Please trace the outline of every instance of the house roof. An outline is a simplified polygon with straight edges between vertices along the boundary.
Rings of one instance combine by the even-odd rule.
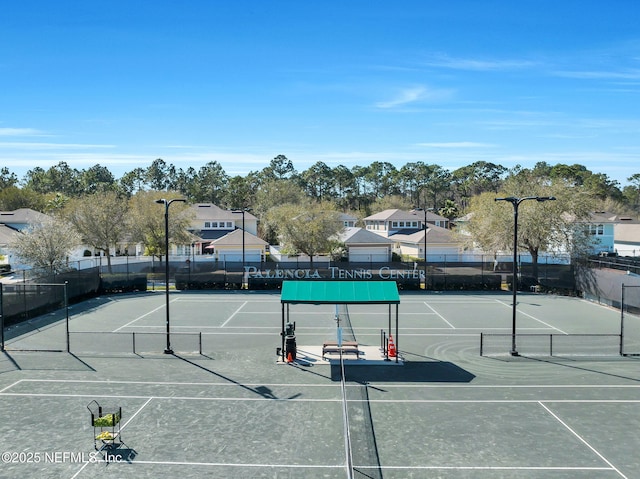
[[[30,224],[39,223],[49,216],[29,208],[21,208],[13,211],[0,211],[0,223],[11,225],[14,224]]]
[[[627,215],[618,215],[610,212],[600,211],[592,212],[589,214],[590,222],[595,223],[619,223],[623,222],[627,223],[632,222],[638,223]]]
[[[12,242],[16,234],[18,234],[18,230],[4,224],[0,224],[0,245],[7,245]]]
[[[229,210],[223,209],[211,203],[196,203],[190,206],[190,210],[194,212],[194,219],[199,220],[236,220],[242,217],[242,212],[236,212]],[[255,221],[256,217],[249,212],[245,211],[245,221],[250,219]]]
[[[197,230],[196,233],[200,240],[208,241],[217,240],[230,233],[230,230]]]
[[[393,241],[383,236],[359,227],[347,227],[339,236],[338,240],[348,245],[365,244],[393,244]]]
[[[458,242],[455,238],[451,230],[433,225],[430,224],[427,231],[427,244],[457,244]],[[414,230],[416,229],[404,229],[388,237],[394,242],[402,242],[418,244],[423,243],[425,233],[424,229]]]
[[[229,245],[237,246],[243,243],[243,229],[237,229],[211,242],[214,246]],[[267,242],[247,231],[245,231],[244,236],[244,242],[245,246],[249,245],[254,246],[264,246],[268,244]]]
[[[366,221],[386,221],[393,220],[397,221],[408,220],[424,219],[424,211],[406,211],[398,209],[388,209],[365,218],[363,219]],[[447,219],[430,211],[427,211],[427,220],[445,220]]]
[[[357,217],[354,216],[347,213],[340,213],[339,218],[342,221],[357,221]]]

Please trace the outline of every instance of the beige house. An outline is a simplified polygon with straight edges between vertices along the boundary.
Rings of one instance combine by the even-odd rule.
[[[225,210],[211,203],[197,203],[190,206],[189,211],[193,218],[189,231],[194,237],[194,245],[197,254],[211,254],[211,249],[207,247],[217,240],[237,230],[243,230],[252,235],[257,235],[257,218],[248,211],[234,210]],[[239,246],[241,247],[242,242],[240,238]]]
[[[210,245],[205,247],[205,250],[214,256],[217,261],[232,262],[242,262],[247,263],[264,261],[268,247],[268,243],[250,232],[237,229],[211,242]]]
[[[346,227],[338,239],[340,242],[344,243],[347,250],[348,258],[349,262],[378,262],[385,263],[391,261],[394,245],[394,241],[381,235],[366,230],[358,227]]]
[[[630,256],[635,257],[640,256],[640,222],[628,218],[621,218],[620,222],[614,225],[614,251],[618,253],[621,256]]]
[[[404,211],[397,209],[389,209],[364,218],[366,230],[391,240],[394,244],[393,251],[402,256],[410,256],[420,258],[425,258],[425,211],[421,210]],[[426,235],[426,255],[430,258],[447,255],[457,255],[463,250],[463,246],[454,236],[452,232],[448,229],[449,223],[448,219],[427,210],[426,215],[427,230]]]

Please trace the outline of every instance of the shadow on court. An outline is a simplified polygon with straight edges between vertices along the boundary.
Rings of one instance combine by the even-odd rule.
[[[640,382],[640,375],[633,377],[623,375],[612,372],[593,369],[595,367],[585,367],[570,363],[571,359],[544,359],[535,357],[523,356],[530,360],[562,367],[575,369],[592,373],[594,373],[632,381]],[[599,358],[599,362],[604,363],[623,360],[633,360],[638,358],[612,358],[608,361]]]
[[[59,352],[37,352],[40,354],[35,354],[25,351],[16,351],[4,350],[0,356],[0,374],[13,371],[32,370],[67,371],[84,371],[97,372],[94,368],[73,353]]]
[[[406,382],[410,383],[431,382],[443,382],[466,383],[471,382],[476,376],[453,363],[446,361],[417,361],[415,362],[406,362],[401,366],[393,364],[387,366],[373,365],[369,366],[363,365],[353,366],[345,365],[345,380],[364,384],[370,382]],[[331,365],[331,379],[335,381],[341,381],[340,365]]]
[[[212,370],[177,354],[173,354],[173,356],[195,367],[205,371],[215,376],[238,386],[246,390],[261,396],[266,399],[281,399],[274,395],[271,389],[266,386],[259,386],[254,388],[243,384],[237,381]],[[295,394],[284,399],[294,399],[301,394]]]

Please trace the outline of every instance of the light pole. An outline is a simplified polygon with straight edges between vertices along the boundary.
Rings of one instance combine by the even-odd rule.
[[[169,223],[168,219],[169,207],[173,202],[186,202],[186,199],[172,199],[170,200],[164,199],[154,201],[159,204],[164,204],[165,208],[165,213],[164,217],[165,221],[165,273],[166,319],[166,348],[164,351],[165,354],[173,354],[170,343],[170,323],[169,300]]]
[[[251,208],[243,208],[240,210],[232,210],[233,213],[241,212],[242,216],[242,285],[241,289],[244,289],[245,285],[245,212],[251,211]]]
[[[427,234],[428,230],[427,221],[427,211],[433,211],[433,208],[414,208],[414,212],[419,211],[424,211],[424,226],[423,224],[424,230],[424,253],[425,259],[424,257],[425,262],[424,269],[424,289],[426,293],[427,287]]]
[[[517,239],[518,227],[518,207],[523,201],[530,200],[535,200],[539,202],[552,201],[556,199],[554,196],[547,197],[533,196],[519,198],[513,197],[494,198],[494,201],[505,201],[509,202],[513,205],[514,213],[514,231],[513,244],[512,293],[513,297],[512,310],[512,341],[510,354],[513,356],[518,356],[519,354],[516,347],[516,335],[517,283],[517,259],[518,243]]]

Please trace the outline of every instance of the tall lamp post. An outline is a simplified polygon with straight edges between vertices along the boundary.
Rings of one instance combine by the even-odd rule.
[[[425,258],[424,273],[424,287],[425,293],[427,290],[427,231],[428,233],[427,212],[429,211],[433,211],[433,208],[418,208],[414,208],[414,212],[420,211],[424,211],[424,225],[423,223],[424,231],[424,254]]]
[[[169,206],[174,202],[185,202],[185,199],[172,199],[170,200],[164,199],[154,201],[159,204],[164,204],[165,208],[165,213],[164,217],[165,221],[165,269],[166,313],[166,348],[164,351],[165,354],[173,354],[173,350],[171,349],[170,338],[170,332],[169,291],[169,220],[168,222],[169,214]]]
[[[242,290],[245,286],[245,212],[251,211],[251,208],[243,208],[240,210],[232,210],[233,213],[238,213],[239,211],[242,215]]]
[[[513,205],[514,213],[514,231],[513,244],[512,293],[513,297],[512,308],[512,341],[510,354],[513,356],[518,356],[519,354],[516,347],[516,330],[517,288],[517,259],[518,243],[517,239],[518,231],[518,207],[523,201],[532,200],[539,202],[552,201],[557,199],[551,196],[550,197],[530,196],[521,198],[515,197],[511,197],[495,198],[494,201],[505,201],[509,202]]]

